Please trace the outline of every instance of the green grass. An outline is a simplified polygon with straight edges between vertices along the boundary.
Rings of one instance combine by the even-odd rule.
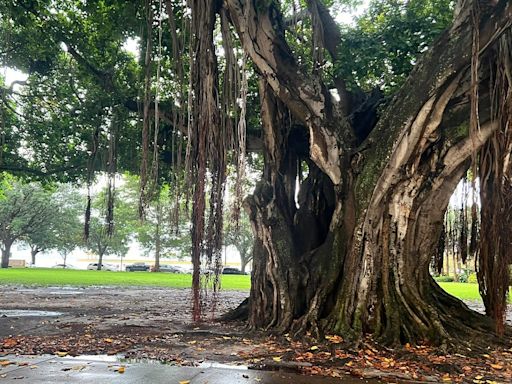
[[[478,288],[478,284],[472,283],[443,282],[437,282],[446,292],[463,300],[481,301],[481,299]],[[511,293],[512,294],[509,290],[509,298],[507,302],[512,303],[512,297],[510,297]]]
[[[148,286],[180,288],[191,288],[191,274],[185,274],[158,273],[142,272],[117,272],[86,270],[31,268],[20,269],[12,268],[7,269],[0,269],[0,284],[12,284],[46,286]],[[250,276],[244,275],[222,275],[222,289],[231,290],[250,290]]]
[[[437,282],[446,292],[463,300],[481,300],[481,298],[478,289],[478,284],[474,284],[451,282]]]
[[[144,272],[117,272],[42,268],[10,268],[8,269],[0,269],[0,284],[11,284],[45,286],[135,286],[185,288],[191,288],[191,274],[154,273]],[[481,300],[477,284],[473,284],[450,282],[440,282],[439,285],[447,292],[463,300]],[[222,275],[222,288],[228,290],[250,290],[250,276],[244,275]]]

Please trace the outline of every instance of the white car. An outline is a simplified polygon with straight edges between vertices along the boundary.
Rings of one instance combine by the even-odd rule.
[[[102,264],[101,266],[101,270],[110,271],[117,271],[117,267],[113,265],[109,264]],[[98,268],[98,263],[91,263],[87,265],[87,270],[97,270]]]

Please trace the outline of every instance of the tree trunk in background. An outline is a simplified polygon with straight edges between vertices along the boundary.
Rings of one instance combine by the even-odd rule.
[[[102,245],[98,246],[98,263],[97,270],[101,270],[102,268],[103,261],[103,257],[105,253],[107,248],[106,246],[100,246]]]
[[[40,249],[36,247],[31,247],[31,262],[32,266],[34,266],[36,262],[36,256],[40,251]]]
[[[248,264],[250,260],[249,255],[245,254],[241,254],[241,271],[244,275],[246,273],[246,269],[247,265]]]
[[[454,281],[458,281],[457,261],[457,255],[455,254],[453,254],[453,273]]]
[[[447,252],[446,257],[446,270],[445,272],[448,277],[450,274],[450,256]]]
[[[4,246],[2,249],[2,253],[1,268],[8,268],[9,264],[9,260],[11,252],[12,242],[6,241],[5,243],[4,241]]]
[[[155,260],[154,271],[157,272],[160,270],[160,264],[161,242],[161,235],[160,231],[162,216],[162,208],[159,200],[157,201],[156,214],[156,220],[155,243]]]
[[[252,2],[227,0],[226,4],[244,47],[264,77],[260,82],[264,151],[264,177],[246,203],[255,236],[249,322],[253,327],[300,334],[309,331],[319,336],[325,332],[357,337],[367,332],[386,344],[427,341],[443,345],[480,343],[492,335],[492,324],[488,318],[471,311],[459,300],[445,293],[430,276],[429,266],[438,244],[449,199],[468,167],[471,153],[481,147],[497,128],[482,110],[480,130],[470,137],[467,128],[470,56],[472,44],[472,25],[467,17],[455,28],[446,32],[416,66],[405,85],[383,112],[377,125],[358,149],[346,150],[350,138],[345,121],[331,105],[330,97],[312,80],[303,77],[286,47],[276,18],[279,13],[271,5],[256,8]],[[512,12],[509,7],[497,7],[493,20],[480,26],[481,47],[496,40],[500,26],[506,26]],[[303,163],[308,164],[309,174],[301,184],[298,198],[295,202],[295,183]],[[483,79],[493,69],[482,65]]]

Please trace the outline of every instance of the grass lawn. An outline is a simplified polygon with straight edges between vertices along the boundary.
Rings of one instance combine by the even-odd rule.
[[[151,286],[181,288],[190,288],[192,278],[190,274],[157,273],[143,272],[117,272],[86,270],[82,270],[43,268],[10,268],[8,269],[0,269],[0,284],[14,284],[48,286],[121,286]],[[222,288],[228,290],[250,290],[250,276],[246,275],[222,275]]]
[[[452,295],[464,300],[481,300],[481,298],[478,289],[478,284],[474,284],[453,282],[438,282],[439,285],[447,292]]]
[[[438,282],[439,285],[447,292],[454,296],[458,297],[460,299],[465,300],[482,301],[478,290],[478,284],[463,283],[451,282]],[[508,302],[512,304],[512,299],[510,289],[509,294]]]
[[[10,268],[8,269],[0,269],[0,284],[13,284],[47,286],[129,286],[151,286],[181,288],[191,288],[191,274],[156,273],[142,272],[117,272],[44,268]],[[473,284],[450,282],[439,282],[440,286],[449,293],[461,299],[468,300],[481,300],[477,284]],[[250,290],[250,275],[222,275],[222,288],[228,290]]]

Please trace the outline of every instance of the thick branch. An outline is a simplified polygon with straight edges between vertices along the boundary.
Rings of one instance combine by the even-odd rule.
[[[349,124],[333,101],[332,97],[318,77],[306,78],[295,61],[291,51],[286,42],[283,33],[281,15],[274,4],[256,9],[253,1],[245,2],[238,0],[227,0],[225,4],[245,50],[275,93],[286,105],[289,109],[310,131],[311,157],[320,168],[332,179],[335,184],[339,184],[341,179],[339,159],[342,153],[353,142],[353,136]]]

